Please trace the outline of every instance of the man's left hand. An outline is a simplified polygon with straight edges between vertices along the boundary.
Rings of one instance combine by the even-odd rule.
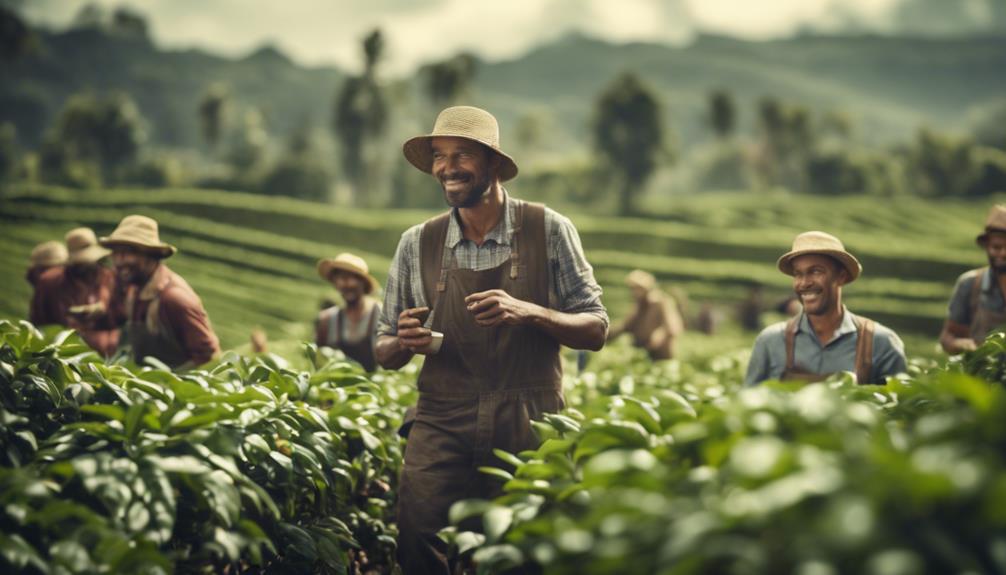
[[[477,325],[484,327],[490,327],[502,324],[509,325],[520,325],[529,323],[537,313],[539,306],[532,303],[517,299],[501,289],[495,289],[482,292],[474,293],[466,297],[465,301],[468,311],[473,314]]]

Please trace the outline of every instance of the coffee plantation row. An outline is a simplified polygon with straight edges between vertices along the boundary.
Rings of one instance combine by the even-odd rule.
[[[664,219],[645,220],[572,215],[605,293],[605,302],[616,317],[629,306],[629,295],[621,280],[634,267],[652,270],[662,282],[684,288],[692,299],[726,304],[743,300],[752,281],[763,283],[776,295],[786,292],[788,280],[774,269],[775,258],[787,248],[796,232],[818,227],[837,233],[862,260],[867,272],[845,296],[851,308],[901,330],[936,337],[956,275],[983,262],[972,241],[988,207],[984,204],[925,200],[913,197],[891,198],[883,210],[877,210],[876,198],[831,198],[721,193],[673,198]],[[347,209],[291,199],[230,192],[185,189],[84,191],[29,185],[11,185],[0,196],[3,241],[26,255],[33,242],[59,237],[72,226],[87,225],[107,234],[125,214],[140,212],[160,220],[164,238],[182,249],[171,265],[180,268],[198,292],[222,291],[234,284],[227,277],[240,271],[248,281],[240,281],[249,297],[272,302],[271,286],[278,285],[300,293],[300,297],[279,296],[272,312],[241,305],[245,313],[231,314],[225,296],[203,295],[212,319],[228,333],[221,334],[226,348],[243,343],[251,326],[262,326],[274,336],[303,338],[319,299],[331,291],[312,272],[316,258],[350,250],[365,258],[378,278],[383,279],[401,232],[431,214],[427,212]],[[24,314],[26,286],[3,286],[0,312],[14,317]],[[24,263],[13,256],[9,264],[0,260],[3,274],[21,275]],[[206,281],[187,275],[204,274]]]
[[[505,495],[495,501],[463,501],[452,509],[453,526],[443,533],[457,555],[486,574],[521,565],[553,573],[961,573],[1006,572],[1006,337],[997,333],[975,354],[937,366],[933,360],[914,360],[909,375],[883,386],[855,387],[845,375],[802,388],[776,384],[741,390],[744,350],[653,364],[620,342],[594,358],[591,371],[564,380],[568,409],[534,424],[542,442],[538,450],[502,455],[513,467],[484,470],[504,481]],[[366,375],[328,352],[305,344],[302,370],[275,354],[248,358],[229,351],[217,364],[187,374],[100,360],[70,332],[40,332],[28,324],[0,320],[0,571],[39,573],[299,573],[388,572],[392,570],[394,493],[404,445],[396,433],[404,409],[415,401],[415,363],[401,372]]]

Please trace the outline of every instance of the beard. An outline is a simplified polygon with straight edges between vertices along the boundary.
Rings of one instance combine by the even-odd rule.
[[[990,256],[988,258],[989,266],[993,273],[997,275],[1002,275],[1006,274],[1006,261],[998,260]]]
[[[445,200],[448,205],[453,208],[470,208],[476,206],[490,188],[490,182],[488,174],[483,174],[481,178],[470,172],[462,172],[458,171],[446,174],[439,180],[444,190]],[[448,184],[467,183],[467,186],[456,190],[448,190]]]

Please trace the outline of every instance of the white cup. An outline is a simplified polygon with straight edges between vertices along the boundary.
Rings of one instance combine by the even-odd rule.
[[[424,348],[417,351],[417,353],[428,355],[433,355],[438,353],[442,345],[444,336],[443,332],[431,331],[432,340],[429,345]]]

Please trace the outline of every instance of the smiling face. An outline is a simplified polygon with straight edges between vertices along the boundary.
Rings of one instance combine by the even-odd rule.
[[[989,264],[995,273],[1000,274],[1006,273],[1006,234],[992,231],[984,242],[984,246],[987,253]]]
[[[841,288],[848,280],[848,272],[833,259],[827,256],[812,254],[795,257],[792,262],[793,276],[793,288],[802,305],[805,312],[809,315],[823,315],[841,308]]]
[[[114,264],[117,277],[120,281],[126,284],[141,285],[145,284],[155,271],[160,261],[159,259],[144,251],[128,246],[112,246],[112,260]]]
[[[359,302],[366,292],[367,284],[364,279],[357,275],[343,270],[334,270],[329,276],[330,282],[341,295],[347,306],[351,306]]]
[[[431,143],[433,160],[431,172],[440,183],[444,191],[446,202],[452,207],[465,208],[474,207],[491,187],[498,177],[499,157],[484,146],[464,138],[452,137],[433,137]]]

